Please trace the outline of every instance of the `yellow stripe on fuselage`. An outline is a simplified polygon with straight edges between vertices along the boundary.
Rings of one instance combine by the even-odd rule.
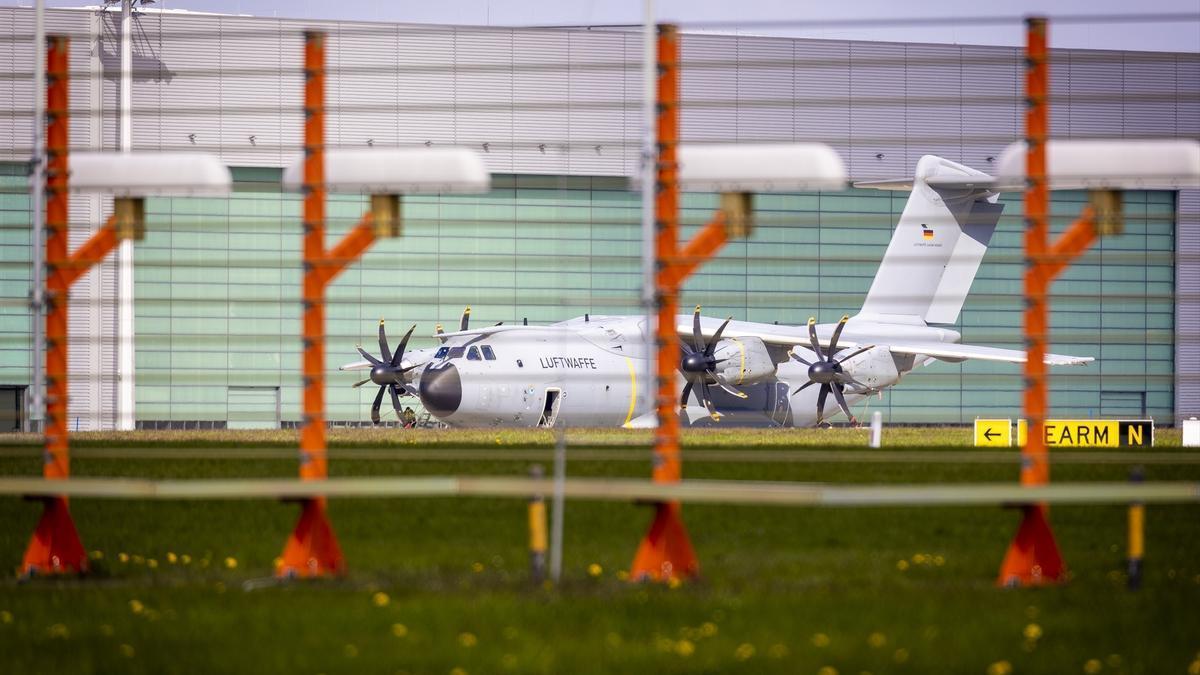
[[[636,369],[631,358],[625,357],[628,368],[630,377],[630,398],[627,416],[622,426],[629,424],[634,414],[637,392]]]

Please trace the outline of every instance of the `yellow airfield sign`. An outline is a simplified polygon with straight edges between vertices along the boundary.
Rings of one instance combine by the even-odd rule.
[[[980,419],[974,420],[974,446],[979,447],[1010,447],[1012,443],[1012,419]]]
[[[1047,447],[1152,447],[1154,443],[1154,427],[1153,420],[1108,420],[1081,419],[1077,420],[1045,420],[1045,443]],[[1017,446],[1024,446],[1027,438],[1027,423],[1023,419],[1018,421]]]

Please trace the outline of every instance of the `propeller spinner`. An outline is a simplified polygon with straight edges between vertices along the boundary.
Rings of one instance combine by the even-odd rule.
[[[858,424],[847,403],[843,392],[846,385],[868,388],[844,371],[842,363],[873,348],[873,345],[863,347],[842,358],[835,358],[838,348],[837,344],[843,329],[849,318],[844,315],[838,323],[830,340],[827,350],[823,351],[816,335],[816,321],[814,317],[809,317],[808,326],[811,348],[817,358],[812,362],[807,361],[793,352],[791,357],[808,367],[809,382],[791,392],[793,396],[806,388],[815,384],[820,384],[816,407],[818,425],[823,419],[823,413],[828,394],[832,392],[841,409],[852,424]]]
[[[693,317],[693,333],[691,346],[685,340],[682,344],[683,354],[680,367],[687,381],[683,389],[680,404],[682,408],[686,408],[687,401],[694,387],[699,388],[699,397],[712,419],[719,419],[721,415],[716,409],[711,399],[709,379],[727,392],[739,398],[748,398],[745,394],[723,383],[716,373],[716,366],[726,359],[716,359],[715,352],[722,334],[732,317],[726,319],[706,344],[703,338],[700,325],[700,308],[697,304]]]

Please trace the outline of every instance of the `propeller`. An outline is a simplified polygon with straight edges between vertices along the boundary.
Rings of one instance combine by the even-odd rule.
[[[792,353],[792,357],[808,367],[808,382],[792,392],[793,396],[806,388],[819,383],[820,389],[817,400],[817,424],[823,420],[823,411],[828,395],[832,392],[841,409],[852,424],[858,424],[845,399],[844,392],[846,385],[870,389],[845,372],[840,364],[873,348],[874,345],[863,347],[842,358],[835,357],[838,351],[837,343],[849,316],[843,316],[837,325],[826,350],[822,350],[816,334],[816,320],[812,317],[807,321],[811,347],[816,357],[812,363]]]
[[[703,338],[700,325],[700,308],[697,304],[693,316],[693,329],[692,342],[689,346],[686,340],[682,342],[683,355],[680,367],[687,381],[683,389],[680,404],[682,408],[686,408],[688,399],[694,387],[699,388],[699,397],[712,419],[719,419],[720,415],[711,400],[709,380],[730,394],[743,399],[748,398],[745,394],[723,383],[716,374],[715,367],[725,359],[716,359],[715,351],[722,334],[732,317],[725,320],[706,344]]]
[[[468,330],[471,310],[470,306],[466,306],[461,316],[458,330],[463,331]],[[444,326],[439,322],[435,327],[435,332],[437,335],[440,342],[444,343],[448,338],[444,337]]]
[[[380,319],[378,333],[381,358],[376,358],[358,345],[357,350],[372,366],[369,377],[352,385],[356,388],[370,382],[380,385],[371,410],[371,419],[374,424],[380,424],[379,411],[385,391],[390,392],[393,406],[397,414],[401,414],[400,394],[410,394],[405,385],[403,374],[417,366],[401,367],[404,351],[416,326],[411,327],[404,336],[394,355],[389,348],[385,330],[385,321]]]

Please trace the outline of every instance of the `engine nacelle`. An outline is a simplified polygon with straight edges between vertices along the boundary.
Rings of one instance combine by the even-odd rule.
[[[720,360],[725,359],[718,363],[715,370],[722,382],[735,387],[744,384],[754,384],[773,377],[776,372],[776,366],[764,342],[758,337],[741,337],[739,338],[724,338],[718,344],[713,356]]]
[[[873,389],[877,389],[893,385],[899,381],[900,375],[893,357],[889,349],[883,346],[877,346],[867,351],[841,363],[842,369],[856,380]]]

